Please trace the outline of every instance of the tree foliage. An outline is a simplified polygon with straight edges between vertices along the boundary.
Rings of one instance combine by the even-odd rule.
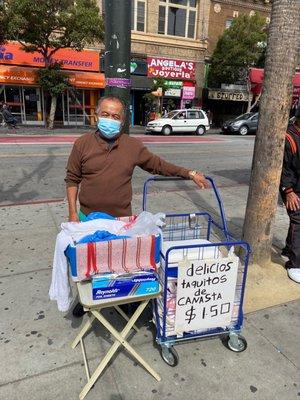
[[[157,77],[159,78],[155,78],[153,82],[153,86],[152,90],[155,91],[159,89],[157,88],[161,88],[163,96],[168,88],[167,83],[165,79],[161,77]]]
[[[211,59],[211,63],[208,78],[208,84],[212,87],[218,87],[222,83],[230,84],[245,80],[249,67],[253,66],[263,66],[264,62],[264,57],[267,35],[265,23],[265,19],[258,14],[251,17],[244,15],[234,19],[231,27],[226,30],[220,38]]]
[[[38,71],[39,85],[47,92],[52,96],[56,97],[65,91],[69,87],[71,86],[68,79],[67,75],[61,71],[61,67],[59,63],[54,63]]]
[[[36,51],[43,55],[46,61],[50,60],[52,55],[59,49],[64,48],[72,48],[76,50],[81,50],[86,46],[103,40],[104,34],[104,25],[95,0],[52,0],[40,0],[36,1],[28,0],[7,0],[5,13],[8,21],[7,32],[9,39],[19,41],[22,45],[25,51],[30,52]]]
[[[5,13],[4,4],[2,3],[0,3],[0,44],[4,43],[6,38],[7,30],[7,18]]]

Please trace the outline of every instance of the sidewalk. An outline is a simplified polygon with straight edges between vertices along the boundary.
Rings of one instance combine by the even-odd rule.
[[[242,353],[234,353],[226,349],[219,339],[189,342],[178,346],[179,364],[174,368],[167,366],[162,360],[157,349],[153,345],[154,328],[145,316],[144,325],[139,333],[130,337],[134,346],[155,368],[162,377],[162,381],[158,383],[150,376],[123,351],[118,354],[87,396],[86,400],[181,400],[185,399],[206,400],[295,400],[300,398],[300,286],[287,279],[282,261],[274,254],[273,263],[265,269],[251,265],[247,286],[245,310],[247,312],[243,331],[248,343],[248,349]],[[48,300],[54,240],[61,222],[66,220],[67,208],[65,202],[9,207],[0,208],[2,233],[1,242],[2,265],[0,283],[2,313],[0,338],[1,356],[0,398],[7,400],[76,400],[85,382],[85,373],[80,348],[72,350],[70,345],[80,328],[82,320],[73,319],[70,312],[66,315],[58,312],[55,303]],[[164,192],[157,190],[150,195],[149,207],[154,211],[164,210],[166,203],[169,211],[192,212],[201,207],[218,215],[210,193],[195,191],[177,191]],[[240,237],[247,194],[247,187],[221,189],[231,232]],[[100,328],[87,336],[85,343],[92,370],[113,341],[107,332]],[[283,246],[288,221],[283,208],[279,207],[277,215],[274,244],[279,248]],[[137,194],[134,198],[134,210],[139,213],[141,206],[141,196]],[[113,314],[110,318],[119,318]]]
[[[31,126],[18,126],[18,129],[15,130],[0,126],[0,137],[8,135],[6,134],[19,136],[22,135],[48,135],[52,136],[65,135],[81,135],[88,132],[94,132],[96,128],[94,127],[89,127],[77,126],[56,128],[52,130],[43,127]],[[145,134],[145,126],[134,126],[130,128],[130,134],[134,135],[135,134]],[[220,133],[220,129],[210,129],[208,134]]]

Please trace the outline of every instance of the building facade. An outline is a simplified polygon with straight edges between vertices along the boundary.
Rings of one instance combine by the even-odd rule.
[[[154,81],[156,77],[164,78],[168,87],[164,97],[164,107],[168,109],[184,107],[189,104],[202,105],[207,67],[210,58],[220,36],[236,17],[242,14],[251,15],[257,11],[265,17],[268,24],[270,15],[270,0],[132,0],[131,31],[131,105],[132,125],[144,125],[146,121],[147,102],[144,96],[152,91]],[[64,68],[69,76],[73,87],[59,98],[56,116],[56,120],[65,125],[83,125],[95,123],[94,113],[97,100],[103,93],[105,85],[104,66],[104,44],[99,44],[93,48],[79,52],[72,52],[61,54],[60,59],[65,60]],[[9,44],[0,47],[0,102],[8,102],[21,122],[27,124],[45,124],[45,100],[41,89],[37,84],[36,70],[43,65],[32,61],[38,59],[38,55],[25,53],[16,48],[16,44]],[[246,96],[239,94],[240,88],[222,88],[222,93],[211,93],[218,99],[218,107],[234,108],[237,103],[246,104]],[[105,0],[97,0],[101,14],[105,15]],[[93,67],[82,61],[87,58],[94,61]],[[233,90],[235,95],[226,94]],[[9,59],[11,53],[13,60]]]
[[[43,58],[39,53],[26,53],[17,42],[8,42],[0,47],[0,103],[7,103],[11,109],[12,113],[16,116],[19,122],[25,125],[45,125],[45,110],[47,98],[45,97],[42,89],[38,84],[38,70],[45,65]],[[84,50],[80,52],[70,49],[61,49],[54,54],[55,61],[61,62],[64,73],[68,76],[71,87],[58,97],[56,117],[56,122],[62,125],[91,125],[95,124],[95,110],[98,99],[105,86],[105,81],[104,74],[100,73],[99,55],[99,51],[91,50]]]
[[[205,76],[208,76],[209,65],[209,61],[217,44],[218,40],[225,30],[230,27],[234,19],[242,15],[254,16],[258,12],[265,20],[266,26],[270,23],[271,0],[211,0],[210,5],[208,29],[207,46],[205,70]],[[205,83],[205,89],[203,93],[203,104],[206,109],[209,109],[214,117],[213,120],[215,126],[221,125],[224,121],[247,111],[249,103],[253,97],[253,93],[249,93],[247,85],[236,84],[228,85],[225,83],[219,88],[211,88]]]
[[[211,0],[210,5],[208,31],[208,39],[207,57],[209,58],[212,54],[216,46],[218,40],[225,30],[230,27],[234,19],[242,15],[248,15],[250,16],[258,13],[265,18],[267,25],[270,22],[271,0]]]
[[[200,101],[203,86],[205,53],[207,49],[208,22],[210,5],[210,0],[132,0],[132,25],[131,42],[132,74],[131,78],[132,82],[131,95],[132,123],[136,125],[141,125],[145,123],[145,111],[146,107],[144,95],[150,92],[155,78],[155,73],[167,80],[169,87],[165,95],[164,104],[166,108],[177,108],[185,105],[187,101],[196,104]],[[190,63],[189,66],[194,69],[192,74],[184,74],[185,63]],[[105,14],[104,1],[97,0],[102,14]],[[152,70],[155,66],[156,71]]]

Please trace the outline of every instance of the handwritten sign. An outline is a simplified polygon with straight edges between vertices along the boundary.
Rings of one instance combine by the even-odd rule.
[[[180,333],[198,330],[203,330],[218,327],[227,327],[230,323],[233,309],[239,259],[235,256],[231,256],[227,258],[196,260],[186,260],[180,263],[178,269],[177,293],[176,304],[175,327],[176,333]]]

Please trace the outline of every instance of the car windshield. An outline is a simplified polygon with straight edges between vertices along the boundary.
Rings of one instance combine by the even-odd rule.
[[[165,118],[172,118],[179,112],[177,111],[172,111],[170,112],[164,116],[162,117]]]
[[[250,117],[254,115],[253,113],[246,113],[242,115],[236,118],[235,117],[235,121],[246,120],[250,118]]]

